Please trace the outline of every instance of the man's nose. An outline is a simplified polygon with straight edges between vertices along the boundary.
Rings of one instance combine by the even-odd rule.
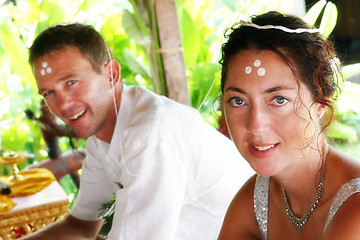
[[[68,95],[68,94],[60,92],[57,92],[57,101],[56,101],[58,106],[57,106],[61,111],[62,112],[66,111],[69,107],[69,106],[71,103],[71,96]]]

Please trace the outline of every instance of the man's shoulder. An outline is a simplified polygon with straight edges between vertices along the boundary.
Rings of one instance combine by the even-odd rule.
[[[161,119],[166,121],[170,120],[183,119],[189,118],[197,114],[195,109],[191,107],[175,101],[165,96],[156,93],[142,86],[131,86],[127,88],[128,94],[125,95],[132,100],[132,116],[131,121],[137,118],[146,119],[148,123]],[[162,116],[166,116],[166,118],[162,118]]]
[[[168,96],[161,95],[149,89],[144,86],[136,85],[138,86],[126,86],[127,92],[129,93],[128,95],[135,99],[137,103],[150,104],[166,104],[171,106],[172,107],[185,109],[190,110],[190,109],[194,110],[192,107],[185,105],[167,97]]]

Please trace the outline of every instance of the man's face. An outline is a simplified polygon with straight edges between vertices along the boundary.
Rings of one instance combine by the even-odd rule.
[[[38,86],[39,92],[44,98],[51,111],[73,129],[79,137],[85,138],[94,135],[112,134],[113,126],[109,126],[109,115],[113,116],[114,107],[113,104],[113,96],[109,76],[106,71],[106,65],[101,66],[101,73],[96,72],[90,63],[81,53],[78,48],[70,46],[63,49],[52,52],[36,60],[34,66],[34,72]]]

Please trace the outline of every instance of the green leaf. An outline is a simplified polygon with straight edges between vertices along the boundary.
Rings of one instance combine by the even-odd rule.
[[[338,13],[336,5],[330,2],[329,1],[326,5],[322,19],[320,25],[319,29],[325,39],[327,39],[335,27],[336,25]]]
[[[189,87],[191,96],[192,106],[198,108],[202,102],[205,98],[207,94],[210,89],[218,71],[219,71],[219,65],[214,63],[207,63],[205,64],[199,64],[194,70],[190,80],[189,81]],[[219,82],[216,80],[215,84],[211,90],[208,99],[215,95],[219,92]]]
[[[1,135],[1,142],[3,148],[4,146],[5,151],[12,151],[19,152],[24,151],[27,141],[28,143],[28,138],[30,133],[28,125],[24,123],[15,125],[14,122],[16,121],[13,121],[9,129],[5,130]],[[19,120],[18,118],[17,121]]]
[[[124,58],[126,59],[128,67],[135,73],[138,74],[142,75],[145,78],[150,78],[151,74],[150,75],[150,70],[145,65],[138,61],[131,51],[130,50],[126,48],[125,50],[124,48]]]
[[[60,184],[62,188],[63,188],[67,195],[74,193],[78,191],[78,189],[75,183],[70,175],[71,174],[65,174],[60,181]]]
[[[184,55],[185,61],[187,68],[189,68],[195,65],[196,65],[196,61],[199,54],[200,48],[200,37],[196,24],[186,9],[182,7],[178,12],[179,14],[178,18],[179,20],[180,29],[182,41],[184,49]]]
[[[65,174],[59,181],[59,183],[60,185],[68,196],[70,202],[69,204],[69,208],[71,209],[78,193],[78,188],[75,183],[70,174]]]
[[[314,5],[310,8],[303,18],[304,21],[309,24],[313,26],[318,18],[322,10],[326,4],[328,2],[325,0],[320,0]]]
[[[144,23],[140,17],[134,14],[133,14],[127,10],[126,9],[123,13],[123,15],[122,24],[127,34],[130,38],[134,40],[140,45],[144,46],[148,46],[150,43],[150,28],[146,27]]]
[[[27,61],[28,51],[24,44],[16,34],[12,31],[10,26],[6,22],[2,22],[0,25],[0,35],[1,41],[3,45],[4,53],[10,57],[11,61],[11,66],[13,70],[14,74],[20,76],[23,84],[28,84],[35,88],[36,88],[36,83],[31,69]]]
[[[40,10],[42,13],[46,15],[46,16],[45,20],[40,22],[37,26],[36,33],[38,33],[50,26],[64,21],[65,19],[65,13],[63,7],[51,1],[43,1],[40,6]]]

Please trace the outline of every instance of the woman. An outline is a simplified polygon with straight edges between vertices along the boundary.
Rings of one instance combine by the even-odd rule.
[[[232,139],[240,152],[257,173],[239,191],[230,205],[218,239],[360,239],[360,193],[360,165],[358,161],[341,153],[327,144],[325,134],[332,120],[336,95],[339,91],[336,76],[340,76],[336,62],[337,57],[331,44],[323,39],[317,29],[310,28],[299,18],[274,12],[270,12],[253,17],[251,22],[243,22],[233,27],[222,49],[222,94],[221,102],[226,123]]]

